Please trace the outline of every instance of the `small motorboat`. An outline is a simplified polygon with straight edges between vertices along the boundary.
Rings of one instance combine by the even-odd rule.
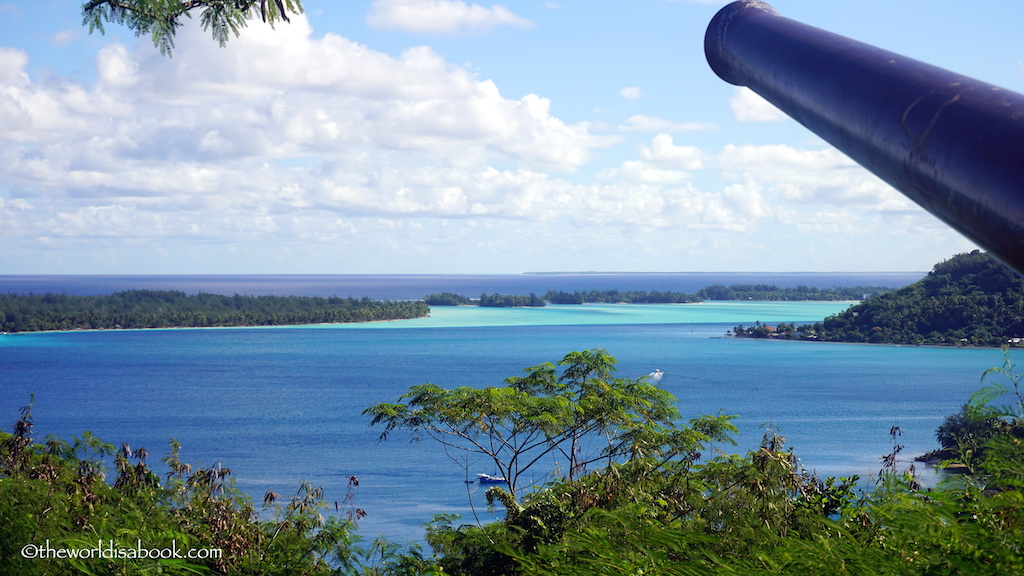
[[[648,380],[655,384],[659,383],[663,379],[664,373],[660,369],[656,369],[655,371],[647,375]]]
[[[507,483],[507,481],[504,477],[491,476],[487,474],[477,474],[477,481],[481,484],[500,484]]]

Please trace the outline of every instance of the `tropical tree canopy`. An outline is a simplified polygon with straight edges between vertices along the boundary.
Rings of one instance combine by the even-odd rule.
[[[154,44],[164,56],[170,56],[174,45],[174,37],[178,27],[183,26],[183,19],[197,12],[204,29],[211,32],[213,38],[223,47],[232,34],[237,37],[251,19],[257,17],[272,26],[279,21],[290,22],[289,15],[304,12],[300,0],[86,0],[82,5],[83,25],[88,26],[90,33],[97,31],[104,33],[104,24],[111,23],[127,27],[138,36],[150,36]]]
[[[546,363],[526,369],[524,376],[505,378],[505,386],[445,389],[433,384],[415,386],[396,403],[378,403],[363,412],[372,418],[372,424],[385,426],[382,438],[401,428],[433,439],[454,454],[483,455],[507,481],[512,499],[528,471],[547,466],[542,477],[560,468],[567,479],[574,480],[584,474],[590,465],[599,462],[609,463],[649,456],[665,461],[695,457],[700,446],[707,441],[731,441],[728,435],[736,430],[728,416],[707,416],[693,420],[687,425],[676,424],[679,416],[674,396],[643,378],[632,379],[614,377],[616,360],[601,348],[569,353],[556,364]]]

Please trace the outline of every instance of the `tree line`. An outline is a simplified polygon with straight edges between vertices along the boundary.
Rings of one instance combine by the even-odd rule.
[[[193,327],[261,326],[359,322],[413,318],[427,316],[430,307],[419,301],[376,301],[368,299],[285,296],[232,296],[204,293],[192,295],[179,291],[132,290],[99,296],[74,296],[50,293],[39,295],[0,294],[0,332],[20,332],[58,330]]]
[[[764,284],[735,284],[727,286],[716,284],[704,288],[696,292],[696,296],[705,300],[744,300],[767,301],[845,301],[863,300],[873,295],[883,294],[892,291],[892,289],[874,286],[864,286],[820,288],[801,285],[783,288],[774,285]]]
[[[437,294],[430,294],[424,297],[424,302],[430,306],[469,306],[492,307],[544,307],[547,303],[544,299],[532,292],[527,295],[503,294],[494,293],[490,294],[483,293],[476,299],[450,292],[444,292]]]
[[[593,290],[568,292],[562,291],[548,291],[544,298],[555,304],[614,303],[687,303],[700,302],[701,298],[693,294],[670,291],[622,291],[611,289],[613,290]]]
[[[727,286],[715,284],[693,293],[653,290],[649,291],[637,290],[598,289],[568,291],[560,290],[549,290],[541,298],[532,293],[528,296],[495,294],[482,296],[478,299],[472,299],[467,296],[446,292],[424,296],[424,301],[431,306],[450,306],[469,305],[492,306],[543,306],[545,301],[554,304],[569,305],[591,303],[694,303],[709,300],[716,301],[727,300],[782,301],[827,301],[860,300],[872,295],[882,294],[892,290],[888,288],[875,286],[837,287],[824,289],[800,285],[795,287],[782,287],[766,284],[735,284]]]
[[[543,307],[547,304],[544,299],[532,292],[527,295],[504,295],[495,293],[490,295],[486,294],[481,294],[477,304],[482,307]]]

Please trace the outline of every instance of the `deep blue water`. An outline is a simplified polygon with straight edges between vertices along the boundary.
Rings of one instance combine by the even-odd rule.
[[[601,324],[608,309],[583,307],[571,325],[558,308],[538,310],[535,325],[505,326],[493,317],[450,321],[440,313],[435,322],[386,323],[360,326],[55,333],[0,336],[0,423],[8,431],[32,393],[37,434],[78,435],[88,429],[107,441],[147,447],[155,464],[172,436],[181,442],[185,461],[206,466],[218,461],[233,470],[240,487],[259,501],[268,488],[287,496],[303,479],[324,487],[329,500],[343,500],[348,475],[361,479],[355,502],[370,513],[360,526],[367,537],[382,533],[399,541],[422,538],[421,524],[440,512],[468,513],[465,472],[429,442],[412,443],[398,434],[381,444],[361,413],[370,404],[394,400],[412,385],[433,382],[446,387],[494,385],[536,363],[559,360],[568,351],[602,347],[618,358],[621,376],[640,376],[658,367],[666,373],[662,385],[677,396],[684,417],[722,412],[739,415],[739,448],[719,447],[730,451],[755,449],[766,424],[778,429],[807,467],[828,475],[877,473],[880,457],[890,450],[889,428],[900,425],[908,457],[934,448],[934,428],[978,387],[982,371],[1002,363],[1001,351],[782,342],[720,338],[734,324],[703,308],[666,307],[661,315],[669,323]],[[821,315],[821,303],[755,307],[748,321],[807,320],[800,314]],[[489,464],[472,462],[469,472],[492,472]],[[683,321],[692,309],[702,321]],[[475,494],[478,511],[483,509],[481,494]],[[543,324],[555,314],[561,324]]]

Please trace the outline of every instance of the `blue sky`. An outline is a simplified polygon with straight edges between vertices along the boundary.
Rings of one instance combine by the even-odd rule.
[[[81,24],[79,0],[0,0],[0,273],[513,273],[529,271],[919,271],[974,245],[759,99],[718,79],[703,60],[703,31],[724,1],[664,0],[477,3],[448,0],[304,1],[306,13],[272,30],[257,22],[222,49],[194,24],[180,30],[173,58],[161,57],[148,40],[109,26],[106,35],[88,34]],[[1024,2],[774,0],[771,5],[788,17],[1024,93]]]

